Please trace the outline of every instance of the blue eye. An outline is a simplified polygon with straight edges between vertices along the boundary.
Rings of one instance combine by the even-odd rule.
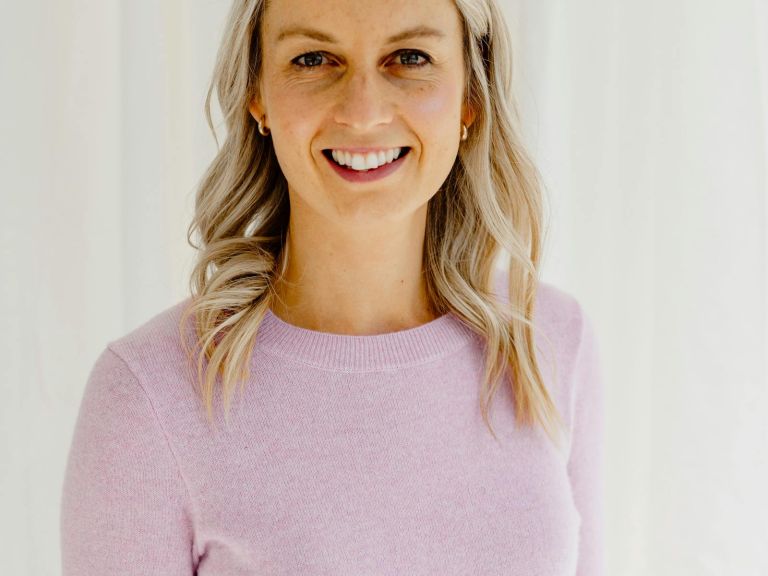
[[[424,62],[417,64],[404,64],[405,66],[416,68],[424,66],[428,64],[432,61],[430,57],[424,53],[420,51],[416,50],[402,50],[397,53],[402,57],[403,55],[410,56],[414,56],[423,58]]]
[[[315,68],[319,66],[318,57],[322,59],[324,53],[318,52],[311,52],[300,55],[291,61],[296,67],[301,68],[311,69]],[[309,56],[310,60],[316,62],[315,64],[299,64],[300,59],[308,58]]]
[[[404,49],[395,53],[400,56],[401,64],[408,68],[419,68],[430,64],[433,60],[426,54],[417,50],[411,50]],[[301,70],[312,70],[321,66],[322,60],[325,56],[325,52],[310,52],[299,55],[290,62],[296,67]],[[404,56],[410,60],[413,57],[422,58],[424,62],[418,63],[406,63],[402,61]],[[302,59],[305,59],[305,63],[300,63]],[[306,63],[307,62],[315,62],[313,63]]]

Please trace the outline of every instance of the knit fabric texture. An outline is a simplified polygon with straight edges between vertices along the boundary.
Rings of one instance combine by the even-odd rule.
[[[86,384],[73,433],[61,496],[61,547],[63,576],[290,576],[521,575],[530,576],[603,576],[603,393],[594,327],[575,296],[540,280],[535,303],[536,353],[544,381],[569,434],[561,451],[540,427],[525,427],[514,418],[514,396],[507,382],[501,382],[491,404],[491,422],[500,441],[494,440],[480,414],[480,391],[484,359],[483,340],[450,312],[412,329],[367,336],[334,334],[295,327],[268,310],[257,333],[250,364],[251,377],[233,394],[229,422],[224,421],[221,391],[216,390],[216,429],[208,424],[177,329],[187,299],[167,309],[129,333],[108,343],[96,360]],[[504,298],[506,275],[496,281],[497,294]]]

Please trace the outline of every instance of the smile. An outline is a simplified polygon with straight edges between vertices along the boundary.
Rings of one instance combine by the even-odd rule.
[[[336,173],[347,181],[361,183],[379,180],[395,172],[404,162],[408,156],[410,151],[410,147],[403,147],[398,158],[389,163],[384,164],[376,168],[365,170],[355,170],[347,166],[343,166],[339,164],[334,160],[330,149],[323,150],[322,154]]]

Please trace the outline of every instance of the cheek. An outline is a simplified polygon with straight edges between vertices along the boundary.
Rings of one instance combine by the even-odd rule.
[[[313,120],[312,112],[316,107],[312,105],[312,101],[303,90],[273,75],[268,78],[267,111],[267,124],[274,128],[279,137],[273,137],[275,148],[285,148],[280,151],[290,154],[296,154],[296,141],[305,137]]]
[[[444,119],[454,113],[454,109],[456,105],[455,91],[451,85],[436,85],[418,92],[413,99],[413,110],[421,117],[425,117],[434,118],[439,117]]]
[[[305,133],[306,129],[297,119],[300,115],[292,114],[281,107],[278,111],[273,105],[272,110],[273,120],[272,141],[277,161],[284,176],[293,187],[304,188],[306,179],[309,173],[306,165],[307,161],[306,157],[308,146],[308,137]]]
[[[306,170],[306,156],[309,152],[310,145],[315,134],[317,119],[306,110],[312,110],[306,99],[299,98],[285,91],[271,105],[267,123],[273,127],[272,140],[281,167],[286,174],[296,174],[300,177]],[[305,110],[298,114],[296,110]]]
[[[280,97],[274,100],[270,107],[273,124],[279,126],[279,132],[282,137],[288,140],[294,140],[300,137],[310,121],[311,115],[306,113],[306,110],[312,108],[307,106],[307,102],[290,93],[284,92]],[[304,110],[304,113],[297,114],[296,110]]]
[[[445,120],[454,116],[458,116],[460,103],[459,88],[450,81],[443,81],[427,86],[415,93],[412,100],[414,111],[421,116],[431,120],[442,119],[441,124],[445,123]]]
[[[413,118],[418,119],[420,130],[426,140],[422,143],[425,147],[424,153],[428,156],[456,153],[456,145],[454,141],[459,136],[461,95],[457,87],[451,84],[440,84],[424,90],[410,101],[409,112]]]

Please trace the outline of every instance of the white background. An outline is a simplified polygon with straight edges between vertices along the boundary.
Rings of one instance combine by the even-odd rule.
[[[606,534],[608,574],[621,576],[768,575],[768,157],[768,5],[765,0],[507,0],[505,6],[517,45],[515,79],[530,149],[545,176],[551,218],[542,277],[575,295],[594,319],[600,341],[606,385]],[[229,0],[33,0],[0,6],[0,135],[0,392],[0,573],[39,576],[59,573],[59,500],[70,437],[88,371],[104,345],[186,296],[193,253],[185,239],[197,182],[216,149],[201,112]]]

